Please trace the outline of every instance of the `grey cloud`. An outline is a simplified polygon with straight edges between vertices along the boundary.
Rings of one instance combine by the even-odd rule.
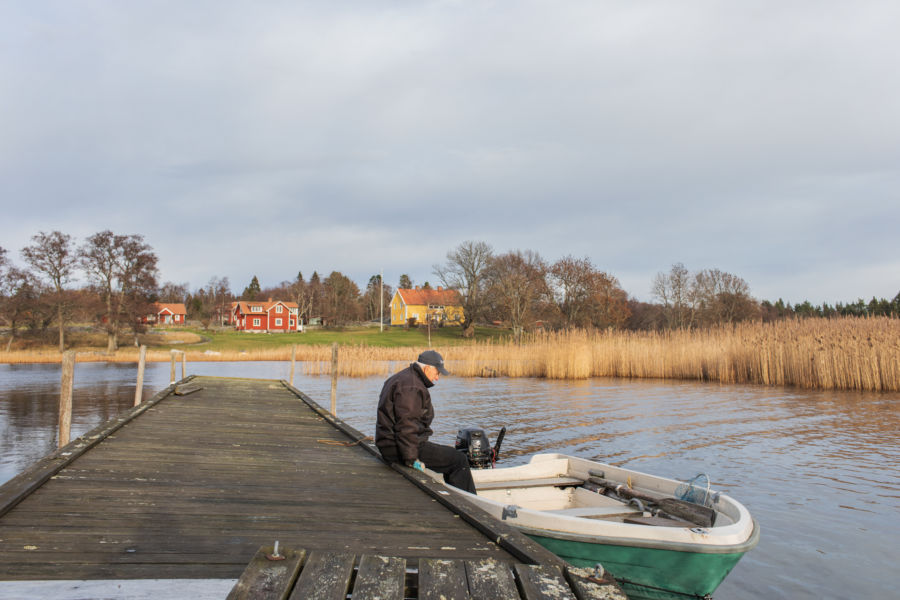
[[[568,3],[383,2],[325,3],[162,2],[130,4],[78,1],[54,4],[8,3],[0,20],[0,184],[17,220],[0,226],[4,247],[17,247],[20,226],[92,233],[100,222],[144,232],[160,254],[164,278],[201,285],[213,274],[228,275],[235,286],[256,273],[274,283],[302,271],[341,269],[361,284],[382,267],[424,282],[449,249],[465,239],[485,239],[497,249],[532,248],[551,260],[567,254],[586,255],[621,279],[629,292],[646,299],[653,275],[680,260],[692,268],[719,267],[746,277],[756,295],[794,300],[896,294],[900,280],[894,273],[900,205],[896,197],[900,148],[900,76],[892,65],[900,16],[896,3],[772,2],[724,5],[716,2]],[[274,245],[282,256],[260,267],[248,249]]]

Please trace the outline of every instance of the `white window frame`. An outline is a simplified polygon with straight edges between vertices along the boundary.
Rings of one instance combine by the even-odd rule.
[[[283,307],[281,304],[277,304],[279,305],[276,305],[275,310],[276,313],[281,314],[283,311]]]
[[[254,318],[253,321],[253,326],[255,327],[259,327],[261,323],[261,319],[259,318]]]
[[[280,318],[276,318],[275,321],[275,326],[277,327],[281,327],[282,325],[283,320]]]

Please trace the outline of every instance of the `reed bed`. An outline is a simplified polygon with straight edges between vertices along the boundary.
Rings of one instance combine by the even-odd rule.
[[[749,323],[703,330],[681,330],[661,332],[583,331],[552,332],[527,336],[521,343],[489,341],[435,348],[441,352],[454,377],[534,377],[556,379],[583,379],[594,377],[663,378],[835,390],[900,391],[900,319],[881,317],[862,319],[849,317],[840,319],[810,319],[781,321],[767,324]],[[339,374],[350,377],[387,375],[406,365],[427,347],[375,347],[362,344],[339,346]],[[188,361],[288,361],[291,356],[291,345],[274,348],[246,351],[199,351],[184,347]],[[297,345],[296,356],[300,371],[307,375],[331,374],[331,346],[327,345]],[[0,362],[60,362],[60,353],[50,350],[0,352]],[[111,356],[91,348],[77,354],[79,362],[90,361],[136,362],[138,348],[126,348]],[[170,361],[170,350],[149,350],[149,361]]]
[[[884,317],[863,319],[854,318],[793,320],[767,324],[749,323],[703,330],[681,330],[661,332],[581,331],[556,332],[531,336],[520,345],[475,345],[465,348],[447,348],[446,357],[456,375],[471,376],[491,374],[515,377],[523,376],[562,379],[582,379],[594,377],[663,378],[786,386],[820,389],[900,391],[900,320]]]

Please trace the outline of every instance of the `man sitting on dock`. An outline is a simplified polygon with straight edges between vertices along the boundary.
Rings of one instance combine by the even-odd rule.
[[[429,350],[419,354],[416,362],[387,379],[382,389],[378,403],[375,442],[385,460],[389,462],[401,462],[407,466],[420,469],[424,466],[443,475],[446,483],[474,494],[475,488],[466,456],[454,448],[432,443],[427,440],[433,432],[430,426],[434,416],[429,390],[438,380],[440,376],[449,374],[444,365],[442,356],[437,351]]]

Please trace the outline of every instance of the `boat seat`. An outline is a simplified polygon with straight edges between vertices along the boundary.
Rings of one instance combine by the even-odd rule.
[[[624,520],[625,523],[643,525],[662,527],[673,527],[692,528],[696,527],[696,524],[679,519],[660,517],[654,517],[629,517]]]
[[[546,478],[521,480],[495,481],[482,482],[476,483],[476,489],[480,491],[540,487],[557,486],[555,487],[576,486],[583,484],[584,480],[572,477],[550,477]]]
[[[593,517],[605,517],[619,515],[631,515],[642,512],[633,506],[623,504],[619,506],[589,507],[583,507],[544,511],[556,515],[588,518]]]

